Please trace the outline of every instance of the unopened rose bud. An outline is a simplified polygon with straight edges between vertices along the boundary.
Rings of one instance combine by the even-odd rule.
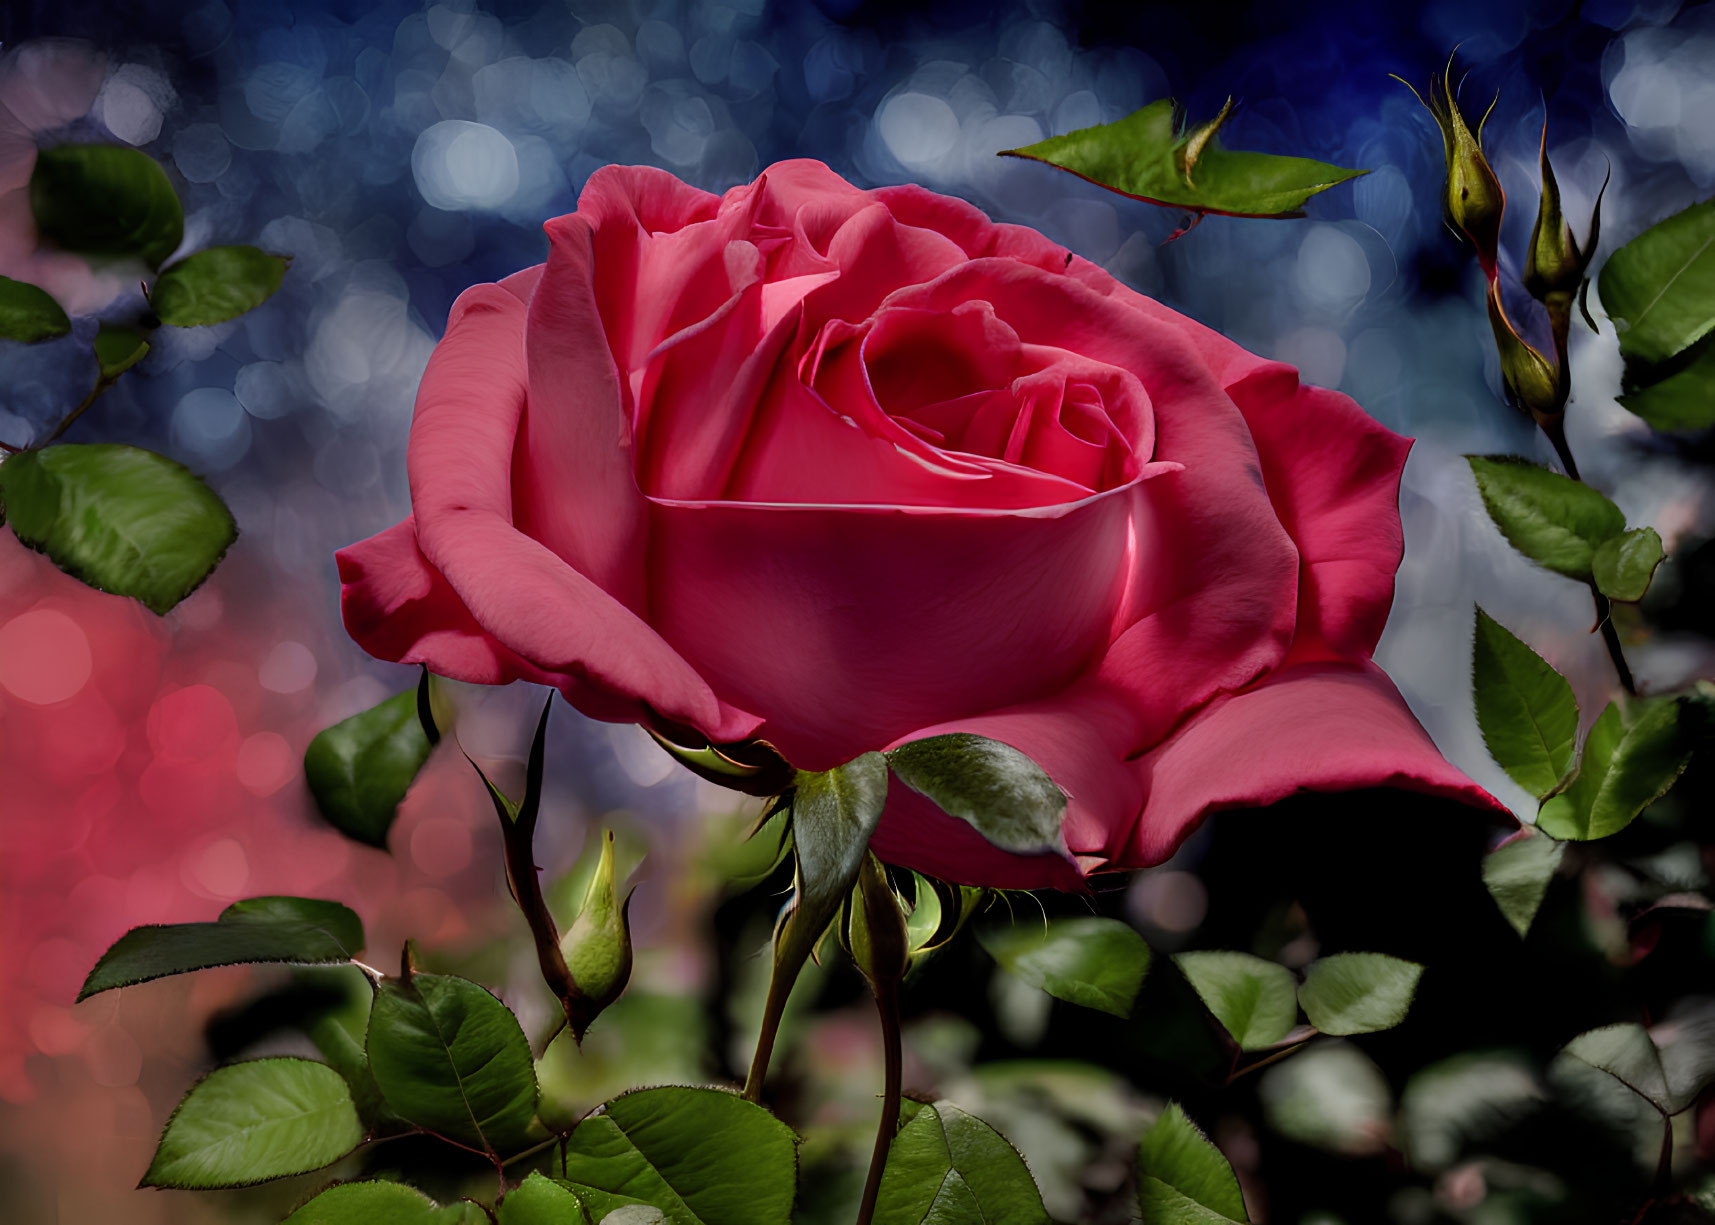
[[[872,987],[896,982],[903,976],[909,960],[910,942],[906,917],[898,899],[887,881],[885,870],[873,854],[868,853],[852,895],[849,931],[849,948],[854,961]]]
[[[616,900],[613,832],[608,830],[603,836],[599,859],[587,889],[582,908],[561,942],[561,950],[576,986],[587,1005],[585,1025],[620,996],[629,980],[634,960],[628,922],[629,893],[622,903]]]
[[[1473,245],[1489,282],[1494,283],[1498,274],[1498,244],[1505,199],[1499,180],[1480,149],[1481,120],[1474,134],[1462,115],[1453,94],[1450,59],[1448,70],[1430,79],[1428,100],[1400,78],[1434,116],[1443,137],[1446,165],[1443,209],[1448,225]]]
[[[1521,338],[1507,316],[1501,301],[1500,284],[1496,281],[1491,283],[1488,295],[1488,311],[1499,355],[1503,383],[1509,403],[1530,413],[1537,423],[1546,428],[1560,420],[1564,413],[1569,387],[1564,365],[1548,358]]]
[[[1524,286],[1532,296],[1547,306],[1555,331],[1557,348],[1563,348],[1572,303],[1586,285],[1586,274],[1599,237],[1601,194],[1593,207],[1589,237],[1581,249],[1562,211],[1559,189],[1547,152],[1545,123],[1540,154],[1541,180],[1542,184],[1539,209],[1531,239],[1523,275]]]

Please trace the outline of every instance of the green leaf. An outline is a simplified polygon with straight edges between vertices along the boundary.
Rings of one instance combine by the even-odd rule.
[[[1670,371],[1636,381],[1628,377],[1625,392],[1618,397],[1618,402],[1658,431],[1705,429],[1715,425],[1715,342],[1715,337],[1707,336],[1692,349],[1676,358]]]
[[[267,896],[239,901],[226,908],[214,922],[145,926],[132,929],[112,945],[89,973],[77,998],[79,1002],[97,993],[167,976],[219,966],[267,962],[310,965],[348,962],[365,946],[361,919],[344,905],[330,901],[282,896]]]
[[[948,814],[965,820],[994,845],[1016,854],[1066,854],[1061,826],[1067,803],[1065,794],[1030,757],[1009,745],[970,733],[951,733],[906,743],[885,754],[894,775],[905,785],[927,797]]]
[[[69,333],[71,325],[67,314],[52,296],[36,285],[0,276],[0,339],[31,343],[58,338]]]
[[[1669,359],[1715,327],[1715,199],[1694,205],[1656,225],[1611,254],[1600,273],[1598,287],[1603,306],[1617,327],[1621,351],[1629,359],[1652,364]]]
[[[141,1186],[194,1189],[242,1186],[322,1168],[346,1155],[363,1140],[363,1130],[344,1080],[328,1066],[298,1058],[270,1058],[220,1067],[196,1084],[172,1113]]]
[[[64,145],[39,151],[30,182],[30,205],[40,233],[65,250],[86,255],[139,258],[156,268],[177,249],[183,237],[183,212],[175,190],[161,166],[144,153],[128,147],[103,144]]]
[[[979,939],[1004,970],[1062,1000],[1104,1011],[1123,1018],[1128,1016],[1150,964],[1151,952],[1142,937],[1127,924],[1110,918],[1084,917],[1051,920],[1040,929],[1023,923],[985,933]]]
[[[1632,1091],[1664,1110],[1673,1109],[1669,1088],[1658,1049],[1643,1026],[1629,1022],[1602,1027],[1580,1034],[1563,1047],[1561,1054],[1580,1061],[1608,1074]]]
[[[311,969],[293,974],[299,984],[314,982],[344,988],[344,1002],[333,1002],[302,1018],[297,1024],[314,1045],[323,1060],[345,1079],[361,1118],[372,1134],[387,1134],[407,1130],[410,1126],[388,1108],[370,1069],[365,1043],[374,994],[370,978],[364,974]]]
[[[158,614],[164,614],[191,593],[208,576],[238,535],[233,517],[219,497],[182,465],[155,453],[120,444],[61,444],[9,456],[0,466],[0,504],[19,541],[47,555],[62,570],[97,589],[137,599]]]
[[[582,1202],[572,1190],[538,1172],[533,1172],[517,1187],[507,1192],[497,1211],[498,1225],[589,1225],[591,1219]]]
[[[535,1115],[538,1091],[529,1045],[514,1015],[500,1000],[474,982],[454,976],[414,973],[407,979],[389,978],[378,985],[367,1036],[371,1071],[389,1106],[403,1119],[472,1148],[504,1155],[521,1147]]]
[[[336,1185],[311,1199],[285,1220],[282,1225],[462,1225],[470,1219],[467,1210],[475,1206],[466,1202],[442,1207],[413,1188],[396,1182],[380,1181],[362,1181]],[[567,1217],[565,1225],[583,1225],[578,1218]]]
[[[881,1182],[874,1218],[875,1225],[1048,1225],[1049,1220],[1040,1195],[1020,1155],[997,1131],[946,1100],[922,1107],[893,1140]]]
[[[1594,552],[1592,563],[1593,575],[1599,590],[1611,599],[1626,602],[1635,602],[1642,599],[1648,588],[1656,568],[1663,561],[1664,553],[1661,538],[1652,526],[1621,533],[1603,542]]]
[[[150,304],[163,323],[183,327],[212,325],[238,317],[269,299],[278,288],[290,261],[286,258],[243,245],[207,248],[176,262],[163,270],[150,295]]]
[[[1268,1128],[1283,1138],[1335,1152],[1356,1155],[1378,1154],[1388,1146],[1394,1114],[1392,1092],[1380,1068],[1353,1044],[1336,1040],[1319,1040],[1288,1059],[1274,1063],[1263,1072],[1256,1090]]]
[[[1202,951],[1177,954],[1172,958],[1207,1008],[1243,1050],[1263,1049],[1280,1043],[1294,1028],[1298,1015],[1296,979],[1288,968],[1249,954],[1233,951]]]
[[[1299,1000],[1311,1024],[1325,1034],[1344,1035],[1373,1032],[1394,1027],[1406,1019],[1423,967],[1419,964],[1376,953],[1341,953],[1311,962],[1299,991]]]
[[[627,1205],[646,1204],[659,1209],[671,1225],[788,1225],[796,1180],[796,1141],[791,1130],[761,1107],[725,1091],[706,1088],[668,1087],[632,1091],[611,1100],[574,1129],[565,1148],[566,1182],[597,1220]]]
[[[102,379],[111,381],[141,360],[151,349],[145,332],[102,322],[93,346]]]
[[[418,719],[415,691],[405,691],[320,732],[307,747],[304,762],[307,783],[320,813],[336,828],[351,839],[384,849],[401,801],[429,756],[431,746]]]
[[[1693,745],[1681,722],[1681,702],[1671,698],[1633,700],[1624,715],[1616,704],[1609,703],[1587,735],[1576,778],[1559,794],[1545,801],[1537,817],[1538,828],[1561,840],[1588,840],[1606,837],[1626,827],[1649,805],[1667,791],[1689,763]]]
[[[1140,1187],[1139,1194],[1143,1225],[1215,1225],[1221,1221],[1249,1225],[1238,1181],[1226,1159],[1175,1103],[1169,1103],[1141,1141],[1139,1156]]]
[[[827,772],[798,774],[792,802],[791,826],[796,860],[794,895],[774,937],[774,966],[769,988],[769,1009],[777,1018],[803,965],[850,893],[885,805],[888,783],[887,760],[879,753],[870,752]]]
[[[1460,1052],[1414,1072],[1404,1087],[1394,1130],[1394,1146],[1403,1152],[1413,1169],[1432,1174],[1440,1174],[1470,1154],[1491,1151],[1486,1145],[1508,1134],[1543,1105],[1546,1094],[1533,1057],[1521,1051]]]
[[[1476,608],[1472,670],[1476,715],[1485,743],[1494,758],[1517,783],[1539,798],[1554,790],[1571,767],[1576,747],[1579,709],[1568,681],[1529,647],[1480,608]]]
[[[1467,456],[1485,506],[1493,521],[1512,546],[1536,564],[1570,577],[1588,580],[1591,576],[1592,556],[1597,546],[1625,529],[1624,514],[1595,489],[1515,456]]]
[[[1482,870],[1483,881],[1502,913],[1522,938],[1526,935],[1564,854],[1565,844],[1539,832],[1525,831],[1497,847],[1484,858]]]
[[[1023,148],[1002,151],[1001,155],[1041,161],[1108,189],[1147,202],[1204,213],[1252,217],[1295,217],[1309,197],[1366,172],[1303,158],[1226,150],[1214,135],[1230,112],[1231,102],[1213,122],[1188,128],[1178,121],[1176,102],[1163,98],[1114,123],[1076,130]]]

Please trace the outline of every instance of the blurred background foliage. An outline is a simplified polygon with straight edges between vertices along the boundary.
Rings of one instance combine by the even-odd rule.
[[[233,508],[242,536],[214,578],[165,618],[83,588],[4,536],[0,560],[0,1206],[17,1221],[275,1221],[326,1176],[213,1196],[132,1191],[168,1109],[214,1060],[306,1048],[296,1026],[360,984],[354,972],[218,971],[70,1004],[82,975],[117,934],[138,923],[205,919],[232,898],[272,892],[335,896],[363,913],[377,961],[412,935],[429,965],[496,984],[539,1040],[554,1016],[505,891],[482,785],[453,754],[436,755],[392,832],[392,855],[346,843],[312,816],[298,766],[311,735],[410,683],[410,672],[367,661],[340,630],[331,550],[396,521],[407,508],[402,449],[414,385],[456,293],[542,258],[541,220],[571,209],[586,176],[604,162],[648,162],[720,191],[782,156],[816,156],[859,184],[919,181],[1041,230],[1178,309],[1351,394],[1383,423],[1419,438],[1401,494],[1408,550],[1381,659],[1449,758],[1524,812],[1527,798],[1484,753],[1469,706],[1470,605],[1477,600],[1570,677],[1589,722],[1612,680],[1576,585],[1518,559],[1486,520],[1461,453],[1549,454],[1528,420],[1503,408],[1479,269],[1439,222],[1441,155],[1432,121],[1388,73],[1422,81],[1458,42],[1470,97],[1500,95],[1484,143],[1509,195],[1531,200],[1544,117],[1568,216],[1582,219],[1611,170],[1597,258],[1715,187],[1715,8],[1669,0],[1181,5],[596,2],[492,3],[14,0],[0,15],[0,271],[48,284],[79,319],[69,338],[1,350],[0,439],[46,431],[88,387],[93,314],[126,307],[130,286],[30,249],[25,184],[38,142],[119,140],[159,158],[185,201],[187,244],[247,240],[295,259],[276,297],[230,324],[171,331],[72,435],[158,448],[204,474]],[[1074,1007],[1003,974],[967,933],[907,985],[907,1091],[953,1098],[1021,1148],[1057,1220],[1131,1220],[1137,1135],[1171,1095],[1205,1126],[1239,1172],[1254,1219],[1312,1225],[1625,1221],[1653,1194],[1663,1125],[1641,1098],[1554,1053],[1580,1031],[1638,1020],[1696,1083],[1715,1031],[1709,763],[1701,761],[1670,795],[1617,837],[1569,849],[1528,937],[1519,939],[1482,888],[1478,857],[1503,831],[1465,812],[1397,793],[1305,798],[1213,820],[1171,863],[1079,898],[1007,898],[1016,916],[1106,914],[1132,922],[1158,951],[1241,948],[1298,969],[1329,951],[1385,951],[1429,966],[1406,1024],[1382,1034],[1328,1040],[1230,1081],[1234,1056],[1175,967],[1159,955],[1129,1019]],[[767,936],[788,882],[768,845],[741,841],[755,810],[679,771],[640,731],[567,716],[554,726],[539,859],[560,877],[594,830],[620,828],[622,869],[636,865],[634,983],[576,1054],[557,1042],[542,1061],[543,1085],[574,1114],[631,1084],[741,1080],[765,989]],[[1708,434],[1653,434],[1617,404],[1621,363],[1607,322],[1600,335],[1574,334],[1569,440],[1587,479],[1665,539],[1669,561],[1620,630],[1643,688],[1665,690],[1712,673],[1715,537]],[[1214,218],[1167,247],[1178,216],[993,153],[1124,114],[1170,92],[1204,115],[1238,94],[1227,143],[1372,169],[1291,223]],[[806,972],[782,1041],[773,1101],[804,1137],[802,1222],[849,1220],[873,1124],[880,1049],[863,983],[838,959]],[[462,745],[514,793],[537,696],[460,689]],[[1696,1190],[1715,1132],[1707,1095],[1671,1132],[1675,1179]],[[1510,208],[1502,247],[1522,254],[1533,209]],[[1691,1203],[1660,1203],[1646,1220],[1696,1219]],[[402,1169],[421,1159],[404,1140],[376,1152]]]

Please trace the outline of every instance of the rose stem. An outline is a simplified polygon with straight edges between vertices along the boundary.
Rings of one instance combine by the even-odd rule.
[[[1633,675],[1623,654],[1622,646],[1612,620],[1610,602],[1591,579],[1588,584],[1593,598],[1598,627],[1623,689],[1629,695],[1636,696],[1637,692]],[[1584,484],[1565,437],[1563,419],[1542,424],[1543,431],[1553,446],[1569,478]]]
[[[788,976],[780,974],[777,962],[771,976],[761,1026],[742,1096],[753,1103],[760,1103],[763,1087],[777,1034],[796,975]]]
[[[590,1003],[573,978],[561,950],[557,929],[544,897],[533,855],[533,839],[539,813],[544,767],[544,735],[552,703],[552,693],[543,708],[529,758],[524,799],[513,819],[500,811],[505,869],[509,890],[532,933],[543,979],[562,1006],[575,1043],[581,1047],[581,1040],[594,1016]]]
[[[885,1078],[882,1110],[856,1225],[870,1225],[875,1211],[884,1168],[898,1124],[902,1092],[902,1044],[898,998],[898,978],[877,980],[872,986],[881,1022],[884,1046]]]

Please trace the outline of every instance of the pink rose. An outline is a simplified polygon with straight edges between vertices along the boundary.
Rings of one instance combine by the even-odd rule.
[[[462,294],[422,381],[407,455],[414,516],[338,554],[347,629],[370,653],[476,683],[549,683],[593,718],[690,724],[716,743],[763,737],[804,770],[927,736],[965,730],[1011,744],[1034,758],[1068,795],[1066,857],[1009,855],[908,788],[895,784],[873,846],[883,859],[954,881],[1012,887],[1079,886],[1083,871],[1161,862],[1209,811],[1267,804],[1296,791],[1390,786],[1493,804],[1441,756],[1371,656],[1387,615],[1402,544],[1396,493],[1409,442],[1378,425],[1342,394],[1300,385],[1292,367],[1261,360],[1025,228],[995,224],[970,205],[911,185],[860,191],[816,161],[794,161],[717,198],[655,169],[609,167],[592,175],[575,213],[548,221],[548,262]]]

